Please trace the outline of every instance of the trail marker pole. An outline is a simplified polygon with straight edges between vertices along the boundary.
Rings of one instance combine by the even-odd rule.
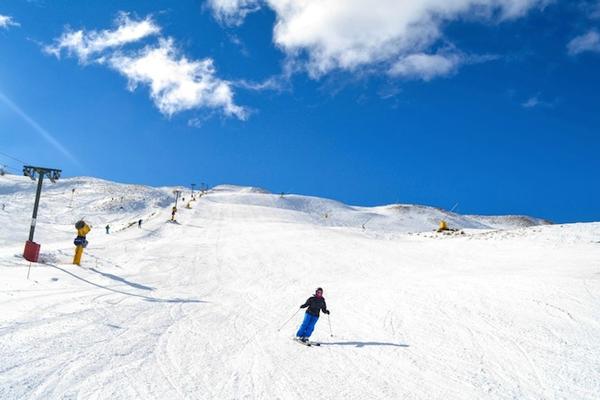
[[[72,193],[71,191],[72,195],[71,196],[69,208],[73,208],[73,202],[74,198],[75,188],[72,188]]]

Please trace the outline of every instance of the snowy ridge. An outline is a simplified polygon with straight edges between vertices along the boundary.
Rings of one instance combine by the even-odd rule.
[[[0,221],[0,399],[317,399],[596,399],[600,389],[600,223],[526,226],[544,221],[520,217],[466,217],[430,207],[403,205],[357,207],[309,196],[269,194],[257,188],[218,186],[193,202],[184,187],[176,224],[167,222],[174,199],[172,189],[119,184],[91,178],[73,178],[45,184],[36,234],[44,263],[30,266],[21,256],[28,231],[35,186],[28,178],[0,176],[0,203],[7,204]],[[291,341],[303,315],[297,309],[317,286],[323,286],[331,317],[322,316],[311,339],[322,344],[319,348],[307,348]],[[93,225],[81,267],[70,264],[73,254],[74,222],[82,216]],[[465,228],[465,235],[443,235],[432,232],[443,217],[452,227]],[[103,229],[108,222],[114,228],[108,236]]]
[[[287,212],[293,222],[302,220],[307,223],[333,227],[347,227],[389,232],[413,232],[430,231],[436,229],[440,220],[446,220],[453,229],[509,229],[547,224],[544,220],[527,217],[503,216],[464,216],[433,207],[400,204],[375,207],[362,207],[350,206],[333,200],[290,194],[272,194],[262,188],[221,185],[210,190],[206,200],[217,203],[236,204],[269,208]],[[141,185],[121,184],[90,177],[78,177],[60,180],[55,184],[45,182],[38,223],[59,226],[61,230],[70,232],[73,224],[79,219],[84,217],[94,226],[100,227],[112,223],[115,229],[123,229],[139,219],[149,219],[171,207],[174,202],[173,190],[178,189],[183,192],[180,206],[190,200],[189,188],[155,188]],[[0,215],[0,222],[12,225],[28,224],[35,191],[35,182],[25,177],[7,175],[0,180],[0,202],[6,204],[6,212]]]
[[[264,189],[239,187],[230,185],[221,185],[211,190],[211,201],[232,203],[281,209],[305,214],[306,221],[331,226],[364,228],[400,232],[417,232],[434,230],[438,225],[440,220],[446,220],[453,229],[509,229],[550,224],[550,222],[541,219],[522,216],[480,216],[472,215],[464,216],[438,208],[415,205],[398,204],[374,207],[363,207],[351,206],[332,200],[315,197],[290,194],[278,195],[271,194]]]

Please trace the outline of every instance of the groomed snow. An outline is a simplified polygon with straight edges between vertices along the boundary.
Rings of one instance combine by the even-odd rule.
[[[600,392],[600,224],[538,225],[544,221],[531,218],[463,216],[430,207],[399,205],[365,208],[307,196],[269,194],[260,189],[221,185],[191,204],[188,190],[180,204],[177,224],[167,223],[174,198],[172,189],[125,185],[89,178],[73,178],[45,184],[35,240],[42,244],[42,264],[29,265],[21,256],[29,227],[36,183],[22,177],[0,176],[0,203],[7,205],[0,213],[0,399],[528,399],[597,399]],[[322,315],[312,339],[323,342],[320,348],[302,346],[290,340],[303,316],[300,311],[284,329],[277,330],[318,286],[324,287],[332,319]],[[74,222],[83,217],[93,225],[81,267],[72,265]],[[465,229],[465,235],[440,235],[432,232],[443,217],[455,228]],[[110,236],[103,229],[108,222],[112,227]],[[135,223],[142,218],[141,230]]]

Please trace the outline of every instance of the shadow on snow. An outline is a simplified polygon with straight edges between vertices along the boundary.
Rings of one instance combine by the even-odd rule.
[[[89,270],[97,273],[103,276],[123,283],[134,288],[139,289],[151,291],[155,290],[155,288],[136,283],[132,282],[129,281],[123,278],[113,274],[107,273],[102,272],[93,268],[89,268]]]
[[[354,346],[359,348],[369,346],[384,346],[401,347],[405,348],[410,346],[406,344],[391,343],[383,342],[372,342],[350,341],[346,342],[319,342],[324,346],[330,345],[349,346]]]
[[[143,298],[145,301],[161,303],[208,303],[205,301],[194,299],[180,299],[182,298],[165,299],[147,296],[128,292],[115,289],[95,283],[77,275],[65,269],[52,264],[47,263],[43,264],[59,270],[77,279],[99,288],[107,290],[113,292],[133,297]],[[137,284],[133,284],[130,282],[125,282],[125,280],[121,278],[114,276],[116,280],[124,282],[131,286],[136,287]],[[148,288],[142,285],[138,285],[144,288]],[[149,290],[153,290],[151,287]],[[104,273],[100,274],[105,275]],[[110,275],[112,274],[105,274]]]

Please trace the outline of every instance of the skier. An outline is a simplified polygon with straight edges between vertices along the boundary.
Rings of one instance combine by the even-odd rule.
[[[321,311],[329,315],[330,311],[327,309],[325,300],[323,296],[323,289],[319,287],[316,291],[314,296],[308,298],[304,304],[299,307],[302,308],[307,308],[304,319],[296,335],[299,340],[305,343],[307,342],[313,331]]]
[[[109,234],[110,232],[110,226],[107,224],[105,228],[106,230],[106,234]]]
[[[139,219],[138,222],[138,228],[141,229],[142,223],[142,219]]]

